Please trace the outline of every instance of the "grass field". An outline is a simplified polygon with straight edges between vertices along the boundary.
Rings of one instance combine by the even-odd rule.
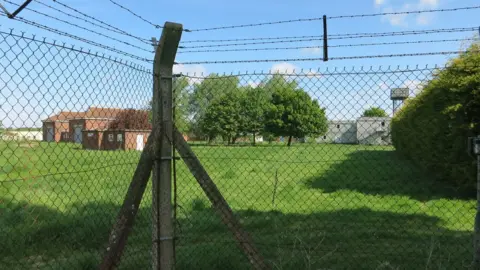
[[[425,173],[397,155],[392,147],[348,145],[319,145],[297,144],[289,148],[279,145],[269,145],[233,147],[195,145],[193,148],[246,229],[253,237],[259,250],[273,269],[448,269],[463,268],[470,263],[475,200],[458,190],[434,181]],[[118,211],[139,156],[139,152],[105,151],[85,151],[72,144],[24,143],[0,143],[0,269],[94,269],[98,263],[111,226]],[[248,263],[229,233],[212,210],[209,202],[182,162],[177,162],[178,219],[176,223],[177,239],[177,269],[248,269]],[[151,196],[149,187],[119,269],[147,269],[150,264],[150,204]]]

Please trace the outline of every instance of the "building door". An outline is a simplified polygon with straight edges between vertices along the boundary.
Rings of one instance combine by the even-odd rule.
[[[80,126],[75,126],[74,129],[74,142],[77,143],[82,143],[82,127]]]
[[[46,140],[47,142],[51,142],[54,141],[54,128],[52,127],[47,127],[46,132]]]
[[[142,151],[144,147],[144,135],[139,135],[141,134],[137,135],[136,142],[136,150]]]

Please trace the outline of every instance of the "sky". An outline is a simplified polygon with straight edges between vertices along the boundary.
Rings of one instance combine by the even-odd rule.
[[[163,25],[167,21],[181,23],[185,29],[194,29],[233,25],[329,16],[450,8],[478,5],[478,0],[360,0],[328,1],[310,0],[282,1],[264,0],[260,1],[180,0],[173,1],[141,0],[137,1],[115,0],[155,24]],[[305,62],[283,61],[271,63],[214,64],[178,65],[173,68],[175,72],[204,74],[213,73],[251,73],[271,70],[291,73],[295,70],[303,69],[319,76],[326,70],[379,67],[442,65],[452,56],[421,56],[413,57],[329,61],[325,62],[319,60]],[[480,27],[480,9],[466,11],[383,16],[363,18],[328,19],[328,35],[355,33],[403,31],[464,27]],[[17,83],[4,73],[0,84],[2,91],[0,103],[18,103],[23,105],[6,107],[2,105],[0,116],[6,126],[42,125],[39,119],[57,111],[61,107],[68,109],[82,109],[96,102],[85,102],[78,93],[73,97],[63,98],[52,105],[36,103],[42,111],[31,115],[36,109],[27,94],[17,94],[29,92],[33,95],[42,92],[55,97],[50,91],[57,91],[66,97],[68,92],[60,86],[56,90],[42,89],[47,85],[43,80],[37,88],[31,88],[37,84]],[[40,4],[35,0],[27,8],[97,31],[142,48],[133,47],[46,17],[25,9],[17,16],[75,35],[95,41],[149,59],[153,59],[153,47],[132,38],[116,34],[64,15]],[[318,20],[306,22],[288,23],[213,31],[183,32],[182,42],[201,39],[232,39],[287,36],[323,35],[322,22]],[[135,17],[107,0],[90,1],[86,0],[63,0],[61,2],[137,36],[147,39],[160,38],[161,30]],[[322,51],[318,49],[301,49],[240,52],[204,53],[178,53],[176,62],[229,60],[313,58],[322,58]],[[447,51],[457,51],[463,46],[458,42],[336,48],[329,48],[329,57]],[[18,21],[0,17],[0,31],[20,34],[24,32],[25,36],[68,44],[88,50],[118,57],[150,69],[151,65],[66,37],[55,34]],[[445,39],[471,38],[476,32],[460,32],[415,36],[330,40],[329,45]],[[96,89],[102,87],[108,92],[121,85],[130,90],[141,85],[148,88],[148,83],[133,83],[119,72],[102,75],[121,82],[116,84],[108,81],[95,85]],[[235,47],[244,48],[307,46],[322,45],[319,41]],[[392,86],[376,77],[375,89],[384,91],[377,96],[386,104],[385,91]],[[407,83],[417,89],[419,78],[405,78],[394,82],[398,88]],[[69,13],[79,15],[50,0],[40,1]],[[241,80],[246,84],[257,85],[260,78],[244,76]],[[104,98],[95,103],[126,105],[111,99]],[[82,73],[73,69],[57,76],[72,77],[76,73],[79,77]],[[91,87],[79,85],[77,90],[95,94]],[[345,118],[357,117],[344,111],[339,111],[334,115],[341,115]],[[83,67],[88,71],[100,72],[98,66],[92,65]],[[16,8],[12,5],[0,0],[10,12]],[[101,72],[109,73],[107,64],[102,61]],[[150,98],[148,94],[144,94],[141,101],[131,103],[143,103]],[[360,107],[369,106],[373,103],[366,98]],[[4,56],[0,62],[5,67],[8,61]],[[26,73],[32,68],[27,65],[22,67]],[[8,0],[18,4],[24,2],[20,0]],[[180,43],[184,46],[204,44]],[[40,71],[34,77],[41,80]],[[69,82],[68,87],[76,86],[74,82]],[[25,115],[33,120],[26,122]],[[18,112],[13,117],[11,110]],[[115,64],[115,70],[122,68]],[[333,104],[331,110],[339,106]],[[356,77],[357,82],[364,79]],[[40,100],[47,100],[44,95]],[[15,52],[20,53],[21,47]],[[351,95],[358,96],[359,92]]]

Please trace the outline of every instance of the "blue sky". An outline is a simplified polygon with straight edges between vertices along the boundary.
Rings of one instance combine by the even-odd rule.
[[[232,1],[208,0],[182,0],[170,1],[144,0],[138,1],[118,0],[116,1],[128,7],[149,20],[161,25],[166,21],[181,23],[188,29],[206,28],[210,27],[315,17],[384,12],[435,9],[478,5],[478,0],[355,0],[336,1],[302,0],[292,1],[254,0]],[[328,20],[330,34],[344,34],[362,32],[382,32],[480,26],[480,9],[468,11],[389,16],[365,18]],[[175,66],[175,72],[231,73],[278,70],[291,72],[292,69],[320,69],[319,73],[327,68],[386,66],[406,66],[444,64],[450,56],[415,57],[330,61],[262,63],[211,65]],[[182,41],[201,39],[227,39],[286,36],[322,35],[322,21],[306,22],[204,32],[183,33]],[[61,0],[70,6],[133,34],[148,39],[160,36],[161,31],[135,17],[106,0],[91,1],[85,0]],[[206,53],[184,54],[177,55],[177,62],[223,60],[270,59],[322,57],[321,50],[283,50],[278,51]],[[457,42],[443,43],[344,48],[331,48],[329,52],[330,57],[443,51],[454,51],[460,48],[461,44]],[[78,36],[87,38],[152,60],[153,54],[125,45],[45,17],[25,9],[19,16]],[[5,17],[0,17],[0,30],[6,32],[12,29],[15,34],[24,31],[27,36],[35,35],[38,39],[45,37],[47,41],[55,40],[115,56],[115,54],[70,38],[57,35]],[[331,40],[329,45],[364,43],[466,38],[472,37],[475,32],[463,32],[461,33],[447,33],[417,36],[400,36],[396,37]],[[134,44],[148,50],[153,48],[132,38],[112,33],[58,13],[34,1],[28,6],[30,8]],[[38,119],[63,106],[68,109],[77,108],[78,102],[71,98],[71,103],[58,103],[54,105],[41,105],[44,113],[38,113]],[[321,42],[303,42],[240,47],[243,48],[309,46],[321,45]],[[8,115],[1,118],[18,126],[39,124],[37,119],[24,123],[24,117]],[[45,3],[69,13],[74,13],[50,0],[41,0]],[[3,86],[3,97],[11,97],[1,103],[15,102],[13,92],[8,94]],[[404,82],[395,82],[400,86],[407,82],[416,85],[415,79],[404,78]],[[15,7],[1,0],[2,5],[13,11]],[[255,84],[259,82],[245,77],[243,82]],[[379,82],[376,88],[381,89],[390,87]],[[372,103],[365,98],[363,107]],[[3,113],[13,109],[3,107]],[[9,0],[19,4],[24,1],[18,0]],[[150,68],[150,64],[141,63],[145,67]],[[118,56],[129,61],[128,57]],[[105,103],[104,99],[96,103]],[[339,110],[338,114],[347,114]],[[29,111],[36,111],[33,106]],[[10,91],[15,87],[11,84]],[[334,104],[332,108],[339,107]]]

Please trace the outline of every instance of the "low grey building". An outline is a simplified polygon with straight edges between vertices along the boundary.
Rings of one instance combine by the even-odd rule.
[[[355,121],[351,121],[345,120],[347,121],[329,121],[327,133],[323,136],[316,138],[316,143],[330,143],[349,144],[353,144],[357,143],[357,125]]]
[[[386,145],[391,144],[390,128],[391,122],[391,117],[362,117],[357,120],[357,127],[356,136],[359,144],[372,145]]]

